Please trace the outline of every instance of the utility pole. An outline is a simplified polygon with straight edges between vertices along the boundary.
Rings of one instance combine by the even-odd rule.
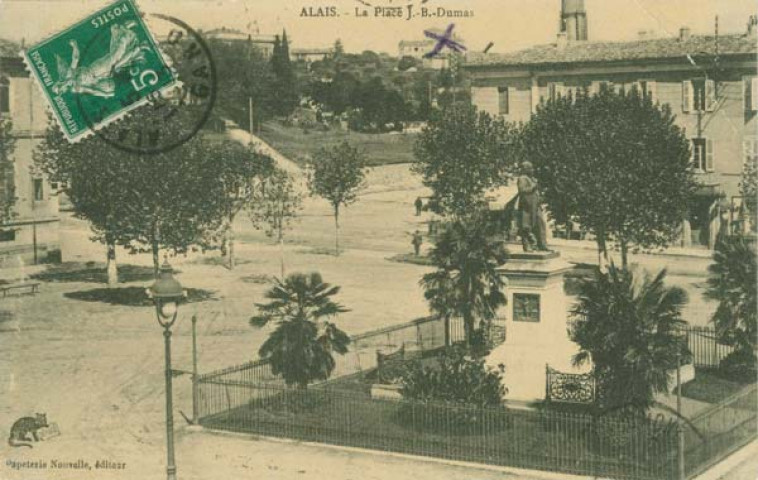
[[[193,362],[192,385],[193,411],[192,420],[193,425],[198,425],[199,408],[198,403],[198,377],[197,354],[196,326],[197,322],[197,315],[192,315],[192,354]]]
[[[686,480],[685,469],[685,464],[684,451],[685,445],[684,432],[681,420],[682,417],[681,404],[681,349],[677,345],[677,367],[676,371],[677,391],[677,437],[678,445],[677,449],[678,471],[678,480]]]

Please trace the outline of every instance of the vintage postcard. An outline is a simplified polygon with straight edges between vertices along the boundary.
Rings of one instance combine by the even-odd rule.
[[[754,480],[758,468],[758,4],[749,0],[0,0],[0,436],[0,480],[264,479],[393,480],[499,479]]]

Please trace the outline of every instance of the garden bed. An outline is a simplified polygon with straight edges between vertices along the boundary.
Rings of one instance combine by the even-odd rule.
[[[370,399],[365,392],[339,390],[331,383],[326,387],[303,390],[290,390],[277,387],[255,386],[256,392],[248,403],[215,415],[202,418],[205,427],[312,441],[508,466],[624,478],[668,478],[673,465],[675,438],[665,431],[654,431],[643,425],[630,426],[617,422],[598,422],[587,416],[542,412],[509,410],[504,407],[480,409],[443,404],[427,404],[400,400]],[[623,432],[615,442],[609,442],[606,435],[599,434],[602,430]]]

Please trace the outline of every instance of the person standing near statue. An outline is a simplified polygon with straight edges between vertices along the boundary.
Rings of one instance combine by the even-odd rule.
[[[534,170],[532,165],[529,161],[521,163],[521,175],[517,178],[518,198],[517,216],[518,220],[519,233],[525,253],[532,250],[544,251],[548,250],[546,243],[546,227],[542,212],[541,201],[537,181],[534,177]]]

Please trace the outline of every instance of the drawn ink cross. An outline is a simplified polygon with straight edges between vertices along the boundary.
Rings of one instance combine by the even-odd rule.
[[[454,26],[455,25],[451,23],[442,35],[439,35],[427,30],[423,31],[425,36],[438,41],[432,51],[424,54],[424,58],[431,58],[435,56],[445,47],[447,47],[456,52],[461,52],[466,50],[465,46],[451,39]]]

